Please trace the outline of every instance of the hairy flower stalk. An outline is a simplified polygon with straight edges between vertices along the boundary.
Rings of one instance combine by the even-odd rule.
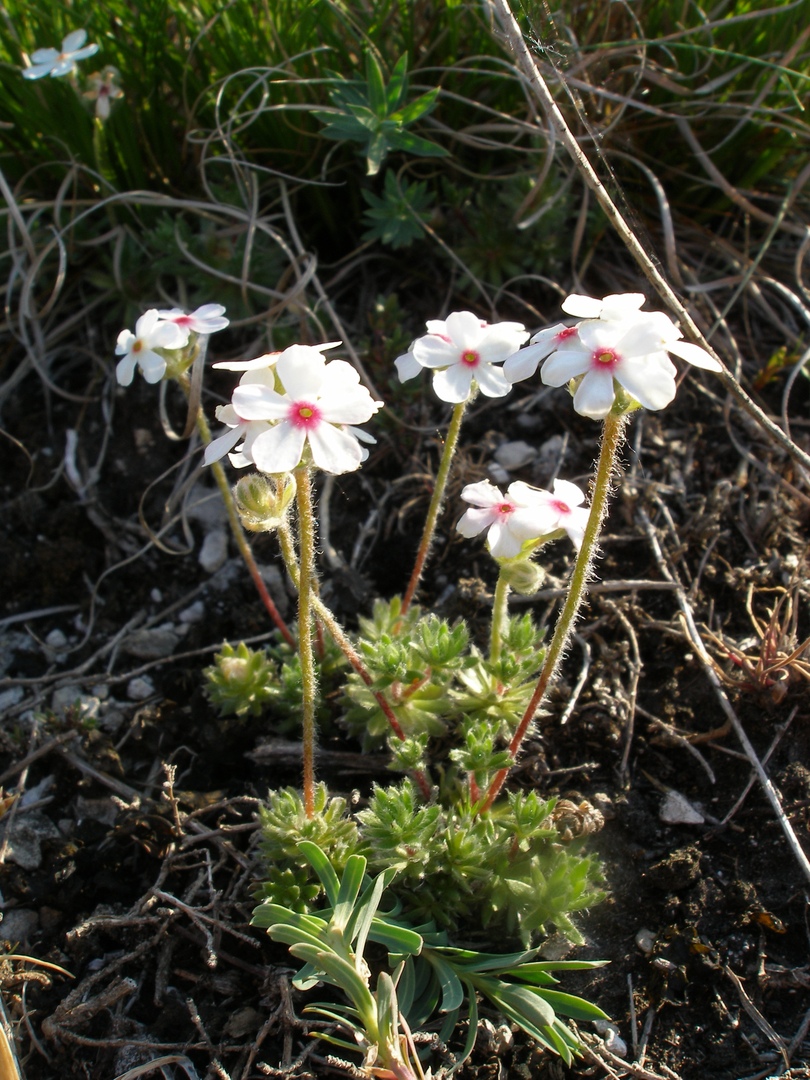
[[[315,816],[315,785],[314,764],[316,735],[315,730],[315,712],[317,689],[312,638],[313,632],[313,578],[315,571],[315,526],[309,470],[306,466],[295,469],[296,497],[298,515],[300,566],[298,586],[299,602],[298,626],[299,652],[302,680],[303,791],[305,811],[309,819]]]
[[[490,660],[494,665],[500,659],[503,641],[503,630],[508,618],[508,598],[510,591],[510,587],[508,571],[501,565],[499,569],[499,574],[494,593],[490,639]]]
[[[435,533],[436,525],[443,501],[453,457],[457,446],[463,418],[468,402],[465,400],[455,405],[451,421],[447,433],[431,500],[426,518],[424,527],[411,576],[403,600],[401,612],[404,616],[409,609],[419,584]]]
[[[603,436],[594,484],[590,514],[572,576],[567,598],[559,617],[535,689],[509,747],[513,760],[517,760],[524,738],[556,672],[574,628],[587,588],[610,495],[611,479],[615,468],[618,452],[622,444],[627,420],[626,413],[613,411],[605,418]],[[479,812],[484,813],[489,810],[507,778],[509,770],[505,768],[496,773]]]

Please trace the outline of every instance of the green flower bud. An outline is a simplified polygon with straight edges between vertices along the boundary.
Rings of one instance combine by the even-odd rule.
[[[244,528],[254,532],[270,532],[276,530],[282,522],[295,493],[295,487],[291,476],[287,474],[277,478],[271,478],[260,473],[255,473],[240,478],[235,487],[234,494],[237,509]]]
[[[539,589],[545,577],[545,572],[540,566],[528,559],[518,559],[500,561],[501,572],[512,590],[521,595],[531,595]]]

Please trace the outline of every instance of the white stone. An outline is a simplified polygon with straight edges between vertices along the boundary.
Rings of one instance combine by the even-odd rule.
[[[504,468],[508,470],[516,470],[532,462],[537,455],[536,449],[523,440],[505,442],[497,448],[494,454],[495,461]]]
[[[596,1020],[594,1024],[595,1029],[602,1038],[606,1049],[620,1058],[626,1058],[627,1052],[627,1046],[624,1040],[620,1036],[617,1027],[608,1021],[602,1020]]]
[[[181,636],[170,622],[160,626],[136,631],[127,637],[122,644],[122,650],[128,654],[144,660],[157,659],[162,659],[171,655],[179,643]]]
[[[681,794],[674,790],[669,790],[663,799],[659,812],[659,819],[666,824],[703,824],[705,819],[698,809]]]
[[[127,697],[133,701],[143,701],[155,694],[155,688],[154,684],[150,678],[146,676],[142,676],[131,679],[127,686]]]
[[[45,638],[45,644],[51,649],[56,650],[63,649],[68,643],[67,637],[61,629],[55,628],[49,632]]]
[[[208,533],[205,537],[198,556],[198,561],[200,565],[207,573],[212,574],[223,566],[227,558],[228,552],[228,533],[223,529],[216,529]]]
[[[178,618],[180,622],[187,625],[199,622],[205,617],[205,606],[203,602],[199,600],[188,607],[179,613]]]
[[[24,696],[24,692],[23,687],[12,687],[0,693],[0,714],[20,703]]]

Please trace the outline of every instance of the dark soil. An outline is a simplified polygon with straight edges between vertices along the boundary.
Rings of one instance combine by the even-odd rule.
[[[100,407],[42,398],[26,384],[0,443],[2,602],[0,609],[2,784],[19,798],[7,808],[0,880],[8,958],[0,962],[4,1004],[27,1080],[107,1080],[127,1074],[190,1077],[335,1076],[291,986],[286,951],[249,925],[255,876],[255,811],[268,788],[298,782],[296,733],[279,729],[271,713],[245,722],[218,719],[203,694],[201,673],[223,641],[269,636],[268,618],[234,552],[215,574],[199,566],[200,546],[218,517],[177,519],[150,545],[171,494],[200,457],[158,480],[185,452],[159,429],[155,389],[139,383],[127,392],[103,390],[116,415],[108,427]],[[609,899],[578,920],[588,944],[569,955],[610,960],[607,967],[567,978],[563,988],[592,998],[610,1014],[627,1049],[586,1030],[584,1058],[569,1070],[490,1017],[463,1078],[625,1076],[720,1080],[810,1075],[810,972],[807,882],[768,800],[749,765],[704,664],[687,634],[669,574],[678,578],[739,721],[776,786],[782,810],[807,850],[810,815],[810,708],[808,652],[790,657],[808,638],[807,499],[797,497],[792,464],[735,414],[725,422],[723,405],[693,376],[668,411],[636,417],[603,546],[598,583],[625,583],[593,592],[554,696],[553,715],[543,720],[510,782],[599,808],[606,824],[592,839],[609,883]],[[325,595],[349,628],[376,593],[403,589],[436,462],[441,411],[425,388],[424,431],[389,426],[361,474],[338,478],[331,493],[329,542],[348,565],[336,571],[323,559]],[[494,574],[482,545],[453,535],[460,485],[483,478],[498,444],[516,438],[551,452],[511,477],[546,485],[556,473],[585,482],[597,449],[598,428],[562,408],[562,391],[506,411],[501,403],[481,405],[471,420],[422,600],[482,628]],[[385,772],[334,726],[321,753],[320,774],[334,792],[365,794]],[[547,622],[570,564],[570,547],[554,547],[545,589],[525,605]],[[254,546],[260,565],[277,565],[273,538],[259,537]],[[294,604],[279,574],[269,582],[281,607],[292,613]],[[793,435],[808,449],[808,428],[798,423]],[[77,450],[66,452],[66,430],[77,431]]]

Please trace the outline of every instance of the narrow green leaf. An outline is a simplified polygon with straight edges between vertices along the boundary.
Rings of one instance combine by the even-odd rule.
[[[573,1019],[590,1021],[602,1019],[609,1020],[608,1015],[599,1007],[583,998],[554,990],[539,989],[535,991],[546,1000],[556,1012]]]
[[[359,891],[365,875],[366,865],[365,856],[353,855],[347,860],[329,927],[336,928],[343,933],[346,929],[352,916]]]
[[[365,950],[366,944],[376,912],[382,897],[386,882],[384,875],[380,873],[369,889],[366,889],[360,902],[357,907],[350,931],[347,935],[349,940],[354,942],[354,949],[358,963],[362,960]]]
[[[464,993],[462,984],[453,967],[444,960],[439,954],[435,953],[426,953],[426,957],[433,968],[440,986],[442,998],[441,1009],[448,1012],[460,1007],[463,1001]]]
[[[324,973],[323,981],[329,981],[344,991],[364,1018],[373,1015],[375,1007],[373,998],[365,980],[359,975],[351,963],[334,953],[308,944],[291,945],[290,951],[293,955],[313,965]]]
[[[449,151],[445,148],[424,138],[412,134],[406,131],[396,131],[389,136],[391,148],[408,152],[420,157],[449,157]]]
[[[422,117],[430,113],[435,107],[440,88],[435,88],[410,102],[395,112],[391,112],[389,118],[396,121],[403,126],[407,126]]]
[[[387,115],[387,100],[384,79],[378,60],[373,49],[368,48],[366,52],[366,61],[365,65],[369,104],[375,115],[381,119]]]
[[[333,907],[336,903],[340,885],[339,879],[326,854],[313,842],[305,840],[299,842],[298,847],[301,852],[315,871],[323,886],[328,900]]]
[[[388,86],[386,98],[387,114],[393,114],[398,110],[404,101],[407,95],[409,81],[407,73],[407,52],[400,57],[395,66]]]
[[[400,926],[380,916],[374,916],[368,936],[371,940],[385,947],[390,953],[399,954],[417,955],[421,952],[423,945],[423,937],[415,930]]]

